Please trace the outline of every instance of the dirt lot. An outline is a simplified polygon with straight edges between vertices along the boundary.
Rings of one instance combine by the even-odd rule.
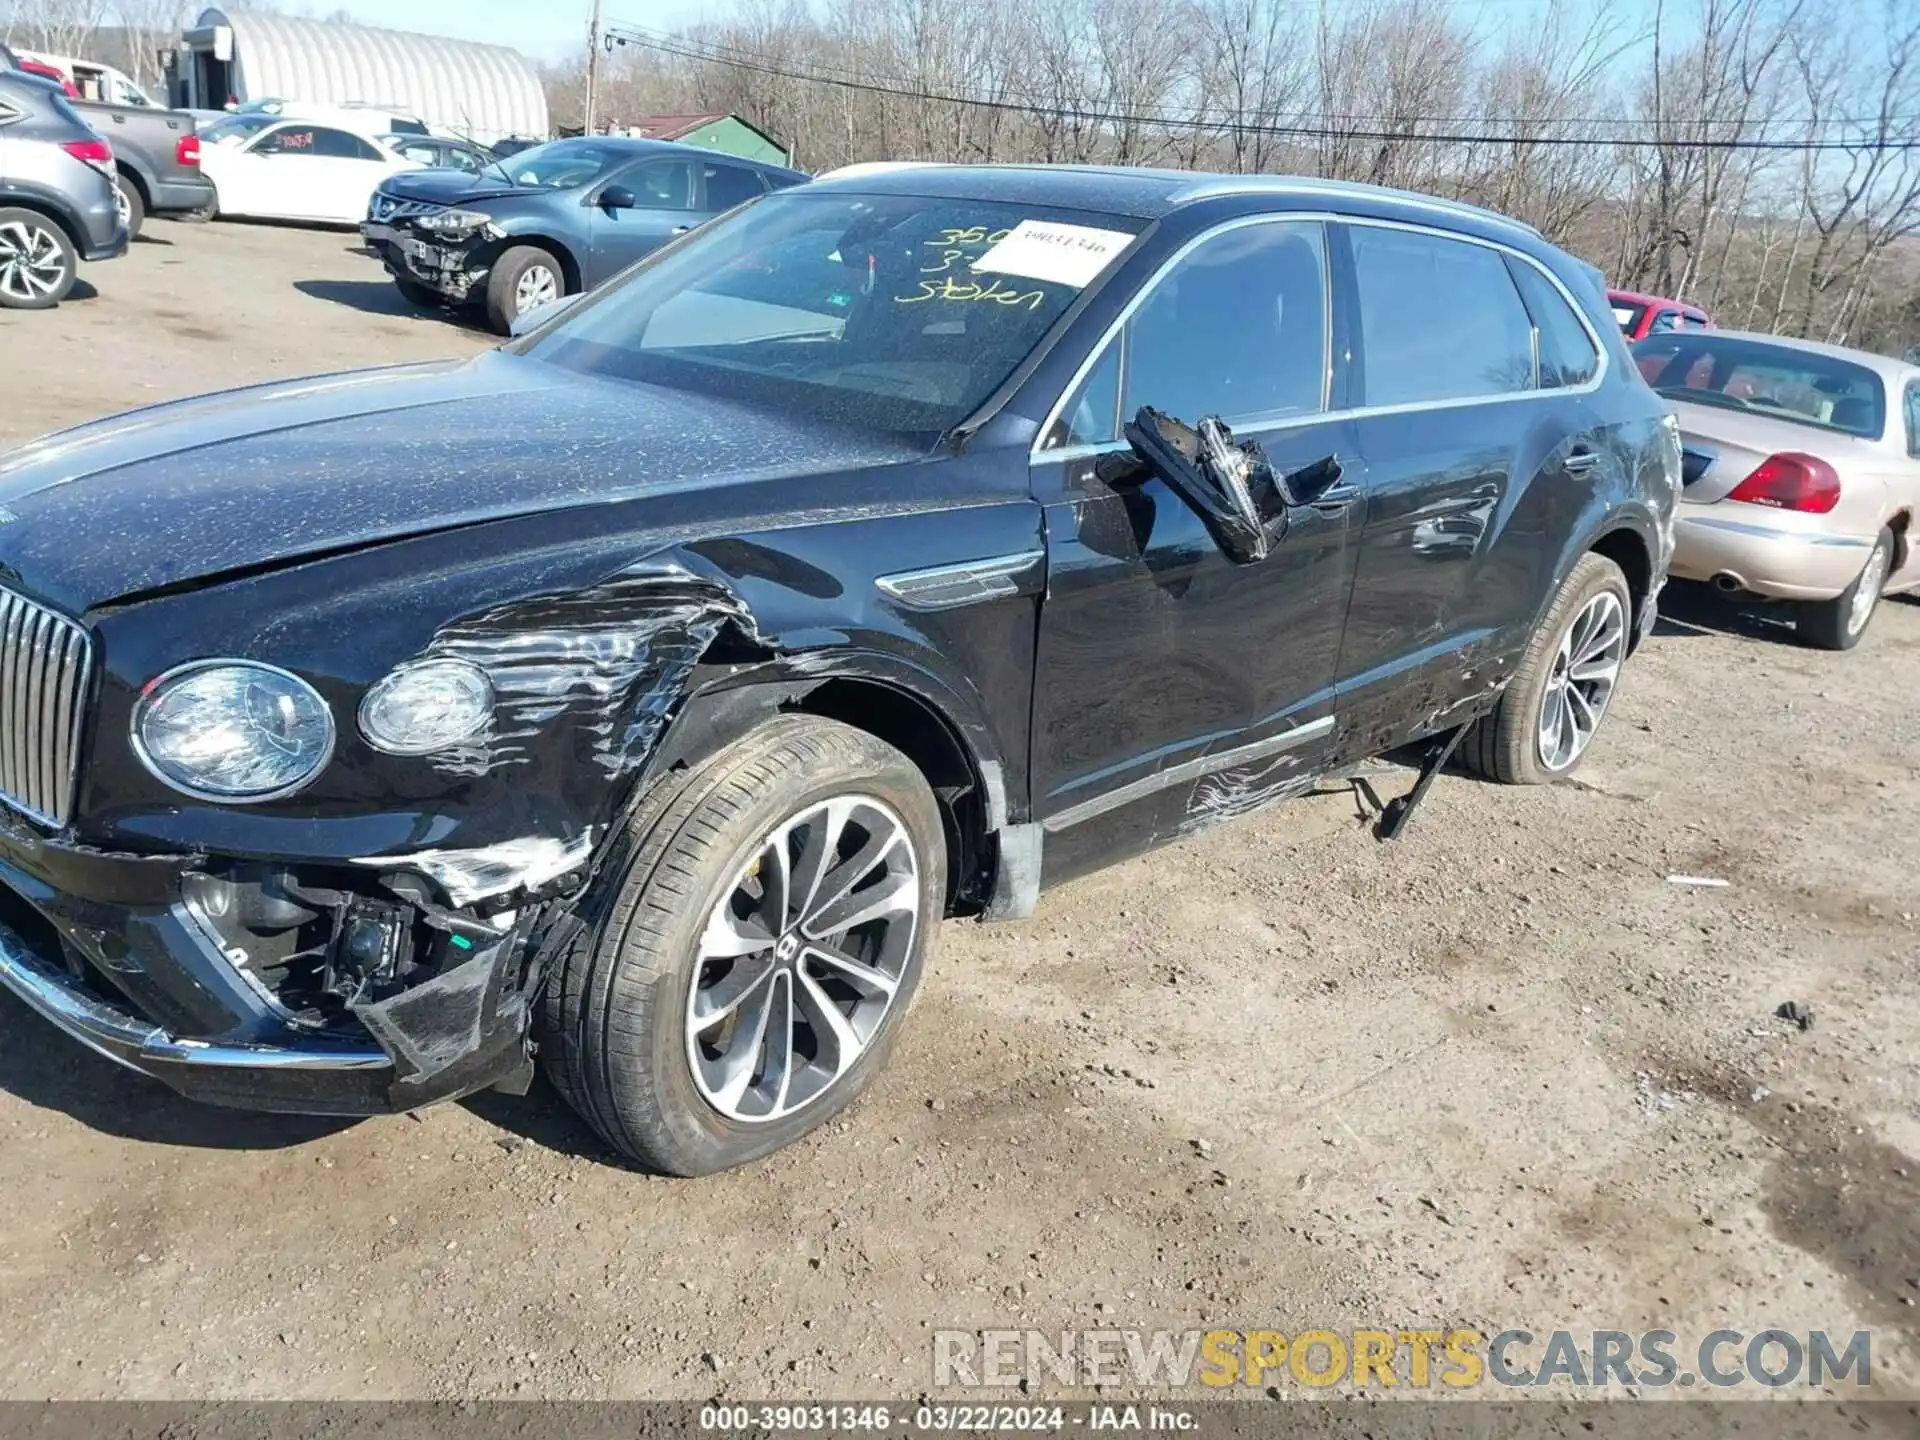
[[[0,1005],[0,1325],[0,1393],[10,1397],[915,1396],[928,1385],[931,1330],[999,1326],[1478,1327],[1873,1331],[1876,1390],[1920,1395],[1920,689],[1920,605],[1890,604],[1853,655],[1807,652],[1773,626],[1697,596],[1676,596],[1578,782],[1525,792],[1445,778],[1397,848],[1370,839],[1346,790],[1302,801],[1048,895],[1028,924],[947,926],[913,1023],[874,1092],[828,1133],[758,1166],[705,1182],[669,1182],[620,1169],[545,1089],[352,1125],[204,1110],[84,1052],[7,998]],[[366,363],[473,352],[489,338],[441,317],[411,315],[346,234],[158,223],[126,259],[84,271],[98,292],[44,315],[0,317],[0,441],[202,389]],[[1817,1012],[1808,1034],[1771,1015],[1788,999]],[[1726,878],[1724,889],[1681,888],[1672,872]]]

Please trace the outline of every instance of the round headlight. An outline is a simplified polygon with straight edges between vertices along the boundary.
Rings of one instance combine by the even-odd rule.
[[[476,738],[486,731],[493,712],[494,692],[486,673],[473,663],[452,659],[418,661],[396,668],[369,689],[359,708],[359,726],[371,746],[391,754],[426,755]]]
[[[199,799],[246,803],[279,798],[300,789],[318,775],[332,754],[335,733],[332,715],[322,697],[305,681],[276,667],[241,661],[202,661],[170,671],[152,684],[137,702],[132,723],[134,747],[150,770],[169,785]]]

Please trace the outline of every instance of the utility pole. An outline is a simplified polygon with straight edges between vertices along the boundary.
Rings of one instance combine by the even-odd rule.
[[[587,58],[586,91],[583,131],[588,135],[595,133],[596,95],[601,44],[602,0],[594,0],[589,32],[589,53]]]

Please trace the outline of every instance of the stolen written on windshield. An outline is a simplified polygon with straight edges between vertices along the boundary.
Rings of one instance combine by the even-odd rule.
[[[921,269],[916,293],[895,296],[896,303],[915,304],[930,300],[979,301],[1038,309],[1045,301],[1045,291],[1007,284],[1000,276],[1082,288],[1091,282],[1134,237],[1126,232],[1028,219],[1012,227],[990,231],[984,226],[945,229],[922,245],[935,253]],[[966,278],[969,272],[995,276],[987,282]]]

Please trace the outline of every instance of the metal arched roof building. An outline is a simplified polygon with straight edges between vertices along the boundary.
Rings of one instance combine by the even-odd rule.
[[[218,109],[229,100],[277,99],[312,103],[359,104],[413,114],[432,125],[488,142],[512,135],[546,137],[548,121],[544,90],[532,62],[512,48],[340,22],[308,20],[267,13],[216,9],[203,10],[196,25],[183,35],[183,47],[200,105]]]

